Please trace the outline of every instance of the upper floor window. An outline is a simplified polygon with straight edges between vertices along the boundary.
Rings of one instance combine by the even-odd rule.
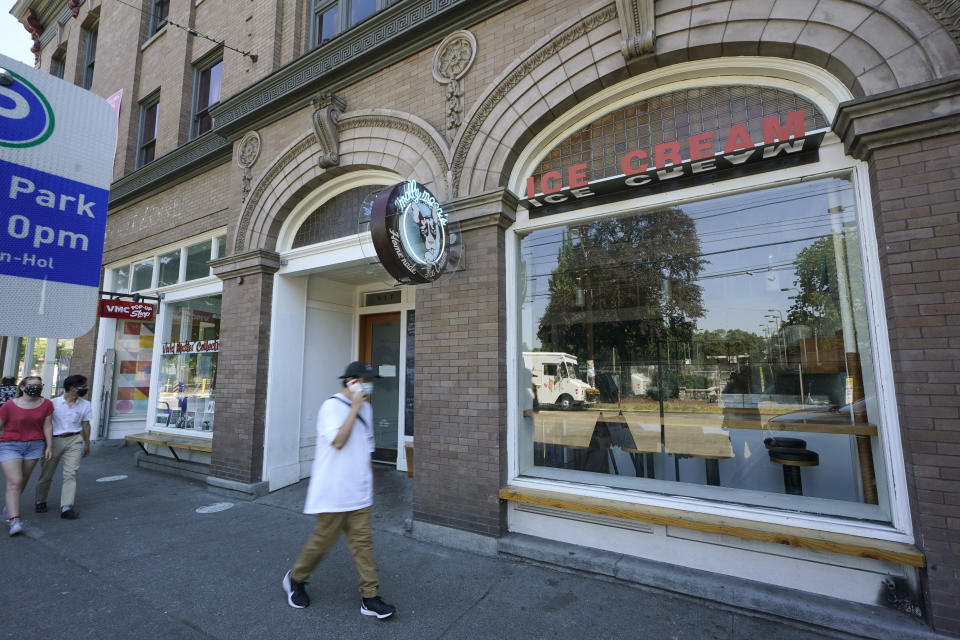
[[[385,8],[397,0],[313,0],[313,27],[312,42],[314,46],[319,46],[345,30],[357,24],[382,9]]]
[[[159,94],[141,104],[138,151],[137,166],[140,167],[154,160],[155,156],[156,140],[158,124],[158,113]]]
[[[65,62],[62,55],[56,55],[51,59],[50,74],[58,78],[63,79],[65,74]]]
[[[169,6],[169,0],[152,0],[150,24],[150,28],[149,35],[151,36],[161,29],[167,22]]]
[[[213,120],[209,113],[209,108],[219,102],[221,96],[222,56],[197,66],[195,73],[193,112],[191,128],[191,137],[197,137],[213,128]]]
[[[98,30],[98,26],[96,24],[87,31],[84,56],[84,64],[82,82],[83,88],[90,89],[92,85],[95,65]]]

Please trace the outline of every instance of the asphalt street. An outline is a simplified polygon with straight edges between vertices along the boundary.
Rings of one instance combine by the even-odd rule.
[[[406,475],[384,467],[377,470],[374,534],[382,597],[399,608],[395,618],[383,621],[360,615],[356,572],[342,539],[331,551],[307,584],[312,606],[299,611],[288,606],[280,581],[312,529],[312,518],[301,513],[305,482],[253,501],[237,501],[210,493],[205,483],[136,467],[136,446],[111,441],[94,444],[92,454],[80,465],[77,506],[81,519],[72,522],[58,518],[59,472],[49,500],[50,513],[32,513],[33,486],[39,473],[35,471],[23,498],[25,536],[0,536],[0,638],[55,640],[157,638],[185,639],[358,638],[545,638],[741,639],[752,638],[795,640],[831,637],[860,637],[852,627],[850,635],[691,597],[508,558],[477,555],[418,540],[406,534],[412,487]]]

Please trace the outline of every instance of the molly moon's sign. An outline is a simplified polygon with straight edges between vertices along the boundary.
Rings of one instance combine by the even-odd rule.
[[[447,218],[443,208],[431,192],[418,182],[411,180],[383,190],[374,202],[371,213],[371,234],[374,247],[382,265],[392,277],[402,284],[418,284],[431,282],[440,276],[448,261],[451,241]]]
[[[532,176],[526,179],[526,198],[521,201],[529,210],[531,217],[538,217],[575,209],[586,205],[617,200],[755,173],[815,162],[818,158],[818,149],[827,129],[805,132],[803,110],[796,110],[787,114],[784,122],[777,115],[762,119],[763,142],[755,142],[750,136],[745,125],[735,123],[723,137],[712,131],[689,136],[687,143],[690,158],[682,158],[680,142],[667,142],[655,145],[651,150],[637,149],[626,152],[620,159],[621,174],[591,181],[589,162],[568,166],[565,171],[547,171],[537,180]]]

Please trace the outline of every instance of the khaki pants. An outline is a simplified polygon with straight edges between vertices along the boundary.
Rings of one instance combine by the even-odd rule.
[[[84,444],[82,433],[70,436],[53,438],[53,454],[51,460],[43,462],[40,475],[36,487],[35,502],[46,502],[51,484],[59,462],[63,459],[63,479],[60,498],[61,507],[70,506],[74,504],[76,489],[76,474],[83,456]]]
[[[360,578],[360,594],[365,598],[377,596],[379,583],[374,560],[371,530],[371,519],[372,507],[367,507],[356,511],[316,514],[316,526],[302,551],[291,572],[291,579],[300,582],[306,581],[329,549],[337,539],[341,530],[345,533],[347,544],[353,556],[356,568]]]

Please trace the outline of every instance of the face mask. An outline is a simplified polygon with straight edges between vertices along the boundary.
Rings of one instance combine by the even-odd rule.
[[[372,395],[373,391],[373,384],[368,382],[353,381],[348,384],[348,388],[352,394],[362,390],[363,393],[368,396]]]
[[[42,393],[42,385],[36,385],[32,384],[24,386],[24,393],[31,397],[40,397]]]
[[[77,390],[77,395],[80,396],[84,396],[88,393],[88,388],[81,388]]]

